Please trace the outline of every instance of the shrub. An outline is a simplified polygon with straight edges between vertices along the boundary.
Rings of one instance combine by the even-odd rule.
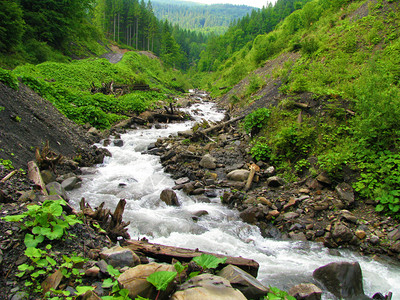
[[[246,132],[251,134],[253,136],[259,132],[263,126],[267,124],[268,121],[271,114],[270,110],[266,108],[261,108],[246,116],[243,122],[243,126]]]
[[[255,143],[251,149],[250,152],[253,158],[257,160],[258,161],[262,160],[263,161],[269,161],[270,159],[272,150],[271,149],[267,142],[266,138],[259,138]]]
[[[19,86],[19,82],[17,76],[16,76],[10,71],[0,68],[0,82],[2,82],[11,88],[15,90],[18,90]]]

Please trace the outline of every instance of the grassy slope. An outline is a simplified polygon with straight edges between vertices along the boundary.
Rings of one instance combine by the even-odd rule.
[[[376,209],[396,213],[400,210],[398,184],[400,173],[399,139],[400,107],[399,103],[400,53],[399,26],[400,18],[398,1],[365,1],[345,2],[333,7],[321,0],[315,0],[284,20],[275,31],[257,38],[223,64],[219,71],[205,78],[203,86],[211,88],[214,94],[220,96],[227,92],[219,87],[232,87],[245,78],[246,86],[230,96],[230,102],[243,107],[261,97],[260,93],[268,83],[268,77],[283,83],[280,89],[282,101],[274,108],[267,124],[254,142],[253,154],[277,165],[286,176],[294,180],[305,172],[314,175],[324,169],[340,182],[353,170],[362,176],[357,179],[347,178],[362,196],[375,198],[380,204]],[[266,75],[260,76],[256,70],[272,58],[281,59],[283,53],[300,52],[300,58],[287,61]],[[302,111],[299,124],[300,109],[293,104],[303,102],[310,105],[311,109]],[[311,156],[318,157],[319,164],[315,167],[310,161]],[[260,95],[255,100],[253,95]],[[269,84],[277,84],[275,80]]]

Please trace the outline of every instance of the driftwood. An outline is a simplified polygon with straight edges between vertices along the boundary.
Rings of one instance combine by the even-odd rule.
[[[228,125],[229,125],[245,118],[245,115],[232,119],[225,122],[222,122],[218,124],[208,128],[204,130],[199,130],[194,133],[191,139],[194,140],[198,139],[198,138],[206,136],[211,133],[213,132],[221,129]]]
[[[153,117],[161,122],[167,122],[171,120],[177,120],[181,121],[185,119],[186,118],[182,115],[178,114],[164,114],[156,113],[152,115],[154,116]]]
[[[41,193],[46,196],[48,195],[46,188],[46,187],[41,176],[39,167],[37,165],[34,161],[30,161],[29,163],[28,161],[28,178],[34,182],[39,188],[40,186]]]
[[[311,107],[307,104],[298,102],[295,102],[294,105],[295,106],[299,108],[306,109]]]
[[[260,171],[260,167],[258,165],[254,164],[253,163],[250,167],[250,171],[244,191],[248,191],[251,187],[252,182],[255,174],[256,172]]]
[[[48,169],[55,171],[57,164],[61,163],[63,159],[63,157],[61,154],[57,154],[51,150],[50,151],[49,142],[47,139],[46,144],[45,144],[41,151],[37,147],[35,153],[35,158],[39,167],[43,170]]]
[[[105,230],[112,241],[116,242],[120,236],[125,239],[129,239],[130,237],[127,231],[129,229],[125,228],[131,223],[129,222],[123,222],[122,217],[126,203],[126,199],[121,199],[118,204],[113,214],[109,209],[104,208],[105,203],[103,201],[94,211],[89,204],[84,200],[86,199],[82,198],[80,204],[80,208],[83,214],[98,222],[100,224],[101,228]]]
[[[19,170],[15,170],[11,172],[7,175],[1,180],[2,183],[6,181],[16,174],[18,171]]]
[[[145,241],[141,241],[127,240],[125,246],[135,252],[139,252],[146,256],[151,257],[163,262],[171,263],[174,258],[182,262],[189,262],[195,257],[199,256],[204,253],[213,255],[220,258],[227,257],[225,264],[223,266],[230,264],[234,265],[242,269],[255,277],[257,276],[259,265],[256,261],[240,257],[234,257],[200,251],[198,249],[194,250],[183,248],[168,246],[157,244],[149,243]]]

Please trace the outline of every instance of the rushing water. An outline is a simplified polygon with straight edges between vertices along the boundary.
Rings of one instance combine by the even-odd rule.
[[[276,286],[285,290],[298,283],[313,282],[312,273],[316,268],[335,261],[359,261],[363,272],[365,293],[371,297],[375,292],[385,293],[393,291],[393,300],[400,299],[400,269],[398,265],[385,264],[345,251],[340,251],[340,255],[331,255],[329,250],[316,243],[281,241],[263,238],[258,228],[241,221],[237,212],[221,205],[219,198],[211,199],[211,203],[201,203],[177,190],[178,197],[182,205],[178,207],[167,206],[159,197],[162,190],[173,187],[175,183],[168,174],[164,173],[159,157],[142,153],[152,143],[161,137],[166,137],[191,128],[193,121],[179,124],[171,124],[161,129],[134,130],[122,135],[124,144],[121,148],[111,145],[107,148],[112,154],[112,158],[106,158],[105,162],[98,166],[94,174],[83,176],[83,186],[70,193],[71,202],[77,207],[81,197],[85,197],[88,202],[94,207],[105,201],[107,206],[114,209],[120,198],[126,199],[127,203],[124,215],[124,221],[131,221],[129,232],[132,239],[147,237],[150,242],[195,249],[234,256],[240,256],[256,260],[260,265],[258,279],[267,286]],[[215,109],[210,102],[195,106],[190,109],[202,109],[198,119],[204,118],[214,121],[222,119],[223,114]],[[195,223],[192,219],[193,213],[205,209],[209,214],[202,217]],[[333,295],[325,294],[324,299],[333,299]]]

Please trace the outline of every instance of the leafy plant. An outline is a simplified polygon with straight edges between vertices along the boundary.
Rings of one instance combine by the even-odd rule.
[[[117,280],[121,273],[111,265],[107,265],[107,271],[111,277],[104,280],[103,283],[102,287],[108,289],[106,288],[111,288],[110,295],[101,297],[104,300],[110,300],[114,299],[123,300],[130,299],[128,295],[129,295],[129,290],[125,289],[121,289]]]
[[[286,292],[279,289],[275,287],[270,287],[270,292],[263,298],[266,300],[296,300],[296,298],[292,296],[291,296]]]
[[[170,282],[172,282],[177,275],[178,274],[177,272],[165,271],[158,271],[149,275],[146,279],[149,282],[155,287],[158,291],[156,298],[156,300],[157,300],[160,294],[160,291],[165,291],[167,288]]]
[[[243,122],[243,126],[245,130],[247,133],[251,133],[252,136],[256,134],[260,131],[262,127],[266,125],[268,121],[271,114],[270,110],[266,108],[261,108],[251,113],[246,116]]]
[[[3,165],[6,169],[10,170],[14,169],[14,167],[11,161],[9,160],[4,159],[0,159],[0,165]]]
[[[252,157],[258,161],[267,161],[270,159],[272,150],[271,151],[271,147],[268,144],[266,138],[262,137],[259,137],[253,145],[250,151]]]
[[[194,263],[195,262],[204,269],[212,269],[217,268],[219,264],[223,264],[226,262],[227,258],[226,257],[222,258],[219,258],[212,255],[206,254],[205,255],[204,253],[199,256],[193,258]]]
[[[17,76],[15,75],[10,71],[4,69],[0,67],[0,82],[2,82],[10,87],[15,90],[18,90],[19,86],[19,82]]]

